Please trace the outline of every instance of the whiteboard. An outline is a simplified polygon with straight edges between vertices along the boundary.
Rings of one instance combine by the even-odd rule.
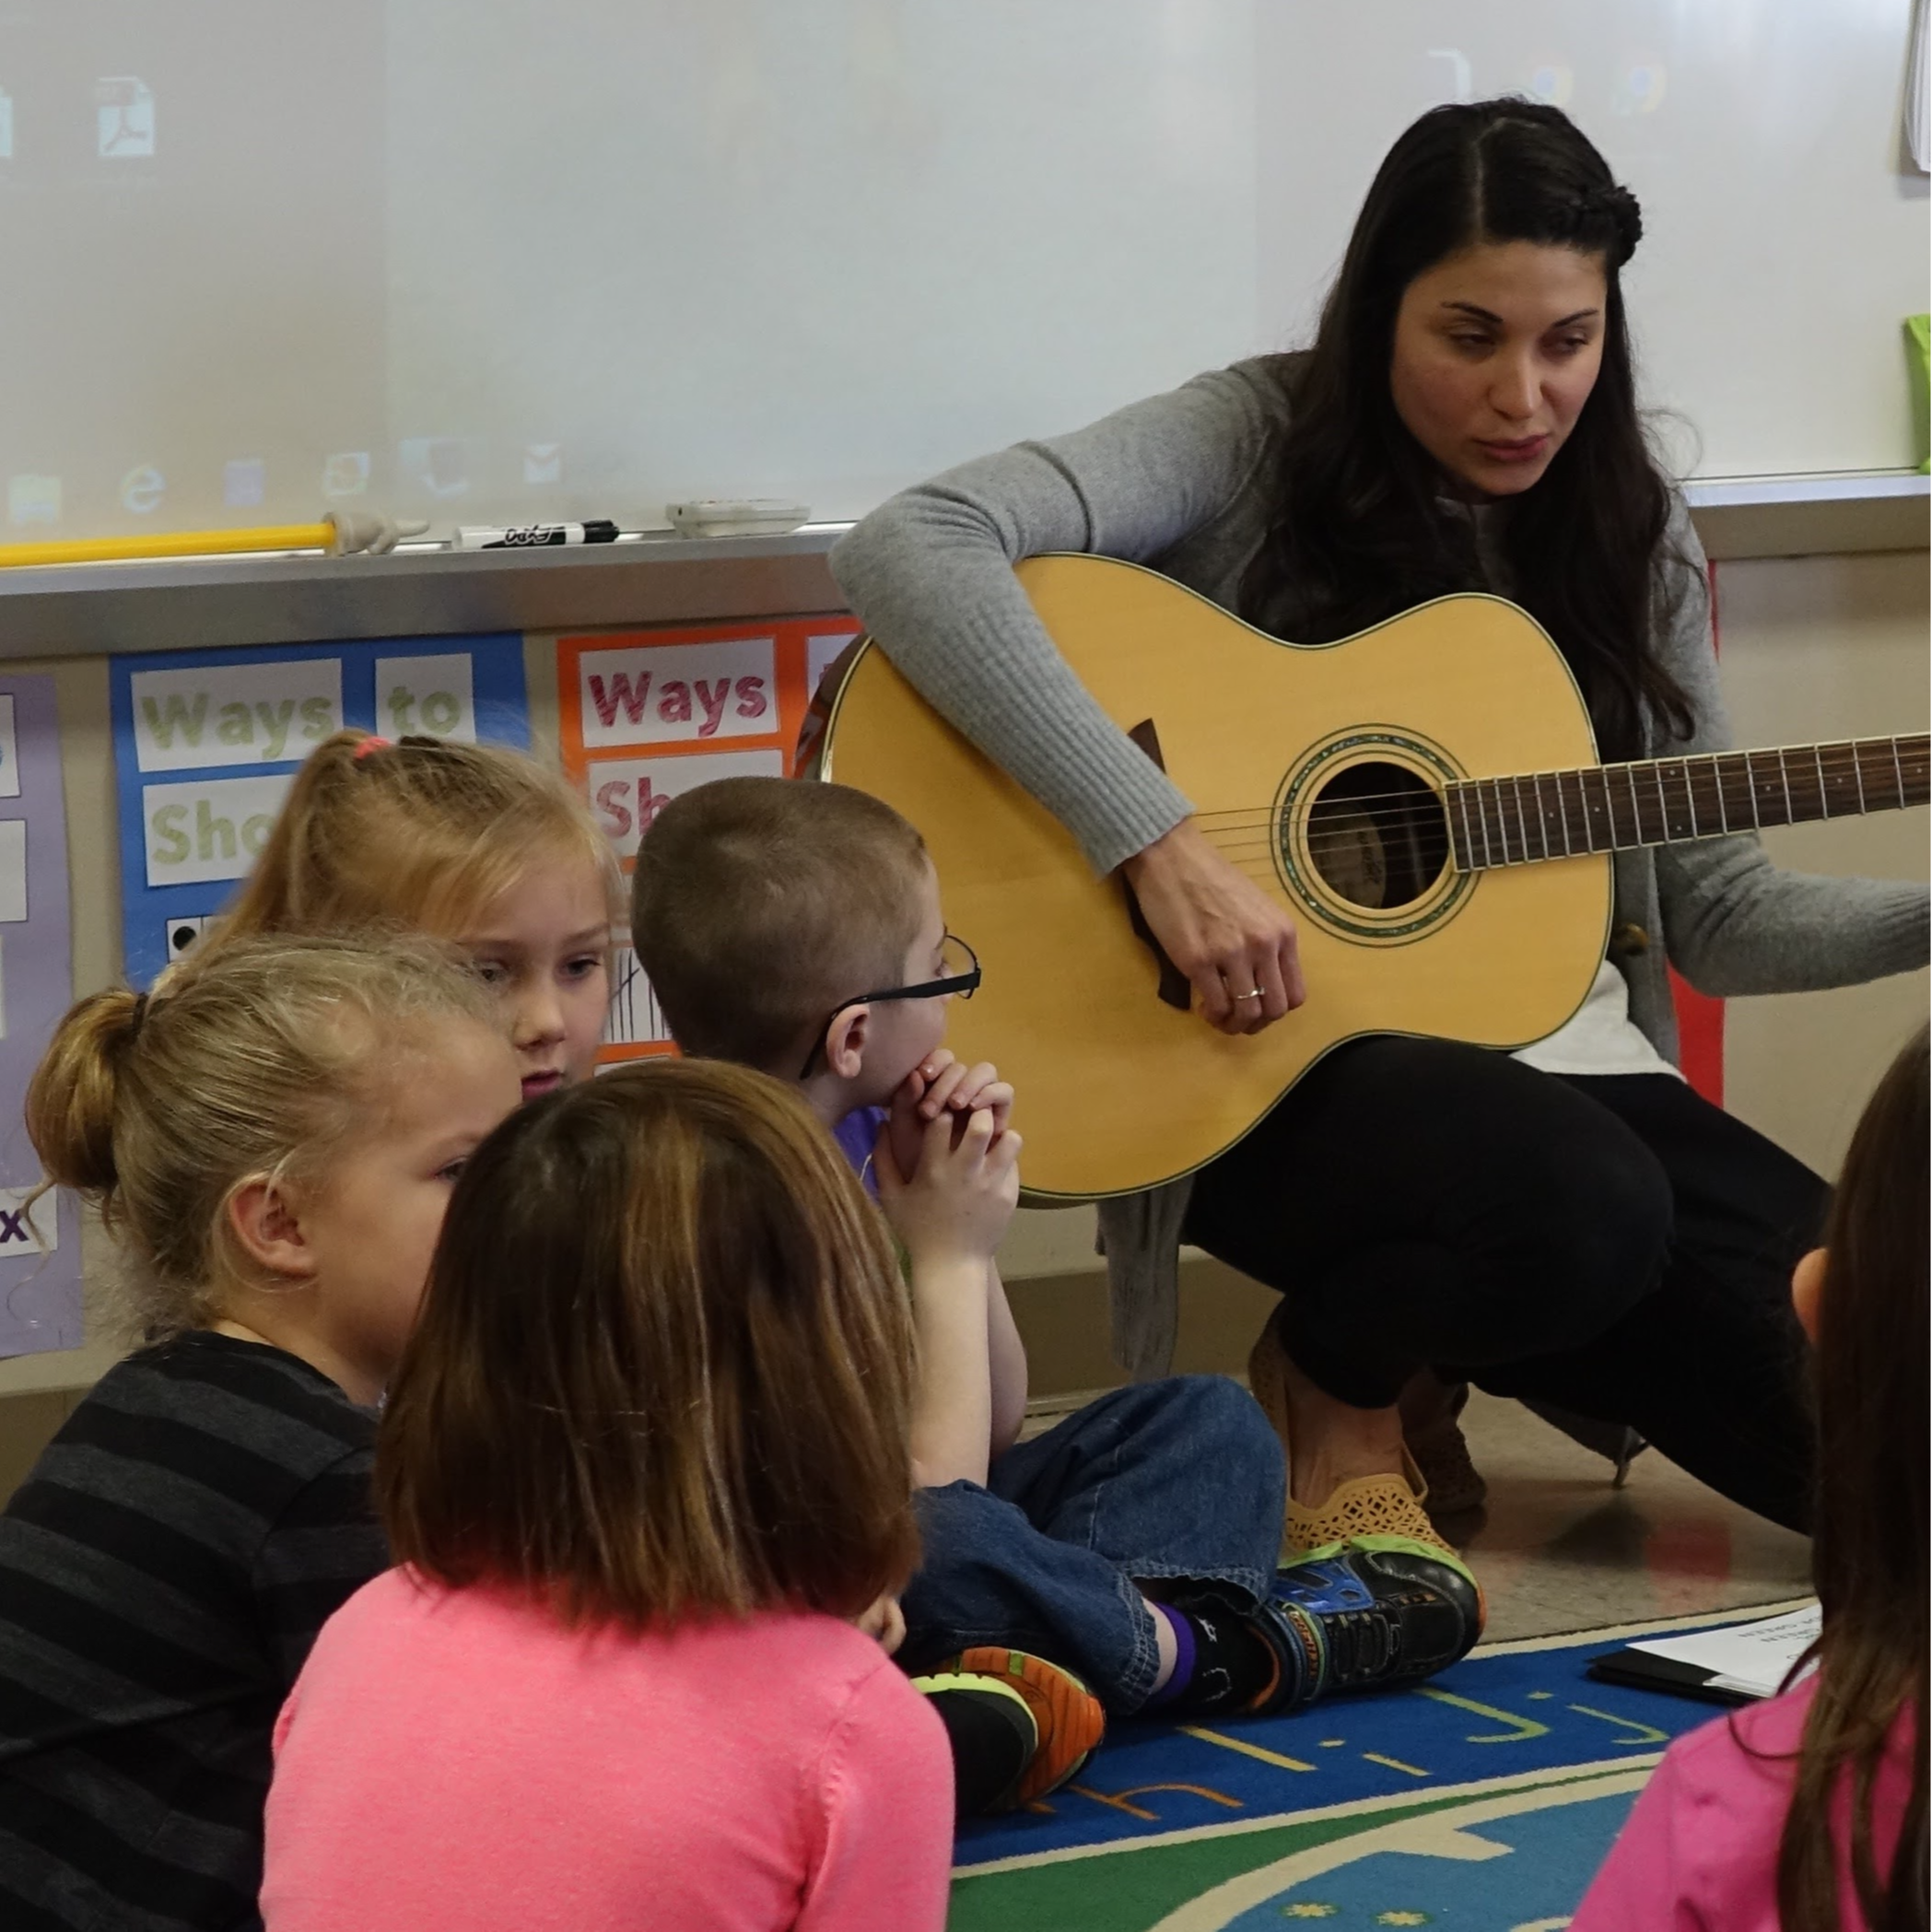
[[[0,244],[9,269],[0,377],[1,540],[310,520],[324,508],[378,507],[451,524],[578,514],[657,526],[668,499],[713,495],[793,496],[826,520],[860,514],[895,488],[988,447],[1073,426],[1212,365],[1303,340],[1376,162],[1405,123],[1434,101],[1517,89],[1563,103],[1643,199],[1649,234],[1627,277],[1648,400],[1661,406],[1672,461],[1703,475],[1856,470],[1913,461],[1899,319],[1926,301],[1926,186],[1901,146],[1910,0],[334,0],[322,13],[289,1],[13,0],[0,13]]]

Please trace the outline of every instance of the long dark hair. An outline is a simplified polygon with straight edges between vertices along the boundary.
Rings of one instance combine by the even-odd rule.
[[[1840,1858],[1847,1857],[1864,1923],[1879,1932],[1925,1927],[1927,1857],[1928,1386],[1928,1043],[1923,1028],[1890,1069],[1859,1122],[1836,1194],[1828,1231],[1815,1364],[1820,1449],[1812,1570],[1822,1610],[1819,1682],[1801,1740],[1792,1800],[1779,1848],[1777,1888],[1780,1920],[1786,1932],[1837,1932]],[[1913,1788],[1889,1874],[1878,1871],[1872,1821],[1874,1786],[1896,1721],[1908,1705],[1914,1720]],[[1850,1845],[1836,1844],[1832,1813],[1849,1785]]]
[[[1403,292],[1417,276],[1459,250],[1480,242],[1524,240],[1601,255],[1608,282],[1600,374],[1572,431],[1539,482],[1508,504],[1503,544],[1514,596],[1552,636],[1578,679],[1607,758],[1641,755],[1646,718],[1682,736],[1692,724],[1683,694],[1655,656],[1649,641],[1670,498],[1641,431],[1619,273],[1641,237],[1640,210],[1592,145],[1560,111],[1519,99],[1436,108],[1412,124],[1389,151],[1370,187],[1310,351],[1285,364],[1292,404],[1276,486],[1279,512],[1242,588],[1245,615],[1295,641],[1324,642],[1355,632],[1430,597],[1482,586],[1471,525],[1441,511],[1442,475],[1396,413],[1389,382],[1395,324]]]

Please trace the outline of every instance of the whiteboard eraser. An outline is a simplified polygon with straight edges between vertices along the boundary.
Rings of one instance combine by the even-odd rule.
[[[726,536],[788,534],[810,520],[809,507],[790,499],[700,499],[667,504],[665,515],[674,530],[686,536]]]

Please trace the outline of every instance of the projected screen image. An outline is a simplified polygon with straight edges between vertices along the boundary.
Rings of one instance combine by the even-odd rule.
[[[1433,103],[1515,92],[1564,106],[1644,202],[1646,237],[1626,280],[1646,397],[1686,427],[1684,460],[1707,475],[1851,469],[1914,462],[1899,319],[1925,306],[1924,199],[1894,168],[1906,6],[1777,7],[1778,31],[1738,41],[1729,9],[1645,0],[1399,0],[1340,9],[1326,0],[0,0],[0,543],[297,521],[346,507],[456,524],[592,518],[662,529],[667,502],[691,498],[783,497],[826,521],[860,515],[895,489],[1005,442],[1068,430],[1212,367],[1306,341],[1376,167],[1403,126]]]
[[[313,521],[324,509],[367,507],[454,524],[580,516],[660,526],[673,497],[789,496],[836,518],[990,442],[1074,423],[1253,345],[1253,0],[583,0],[568,10],[529,0],[0,0],[0,541]]]
[[[6,539],[315,517],[331,482],[368,488],[384,430],[385,124],[382,0],[331,0],[326,35],[287,7],[223,0],[29,5],[0,6],[0,242],[6,327],[0,337],[0,477]]]

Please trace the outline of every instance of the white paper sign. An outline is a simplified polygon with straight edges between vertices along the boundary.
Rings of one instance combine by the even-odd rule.
[[[9,695],[0,696],[0,797],[14,798],[20,796],[21,790],[16,741],[14,698]]]
[[[780,729],[775,676],[775,640],[760,638],[678,646],[664,646],[586,652],[580,661],[582,739],[587,747],[670,742],[698,742],[769,734]]]
[[[27,1204],[35,1188],[0,1188],[0,1257],[23,1252],[53,1253],[58,1248],[58,1218],[55,1194],[51,1190],[40,1196],[29,1211]]]
[[[380,733],[393,738],[417,733],[468,744],[476,744],[471,656],[460,652],[405,658],[378,659],[375,663],[375,697]]]
[[[341,662],[334,657],[135,673],[130,681],[137,764],[142,772],[299,762],[323,739],[342,727]]]
[[[750,776],[784,777],[784,755],[775,750],[590,761],[587,773],[591,802],[600,825],[621,857],[635,857],[640,837],[670,799],[721,778]]]
[[[807,661],[806,688],[808,698],[816,695],[825,673],[842,652],[856,641],[856,633],[846,631],[830,634],[813,634],[806,638]]]
[[[27,821],[18,819],[0,820],[0,923],[23,923],[29,917],[27,855]]]
[[[293,780],[292,772],[240,779],[193,780],[142,787],[147,884],[154,887],[196,882],[234,880],[245,876],[264,844]]]

